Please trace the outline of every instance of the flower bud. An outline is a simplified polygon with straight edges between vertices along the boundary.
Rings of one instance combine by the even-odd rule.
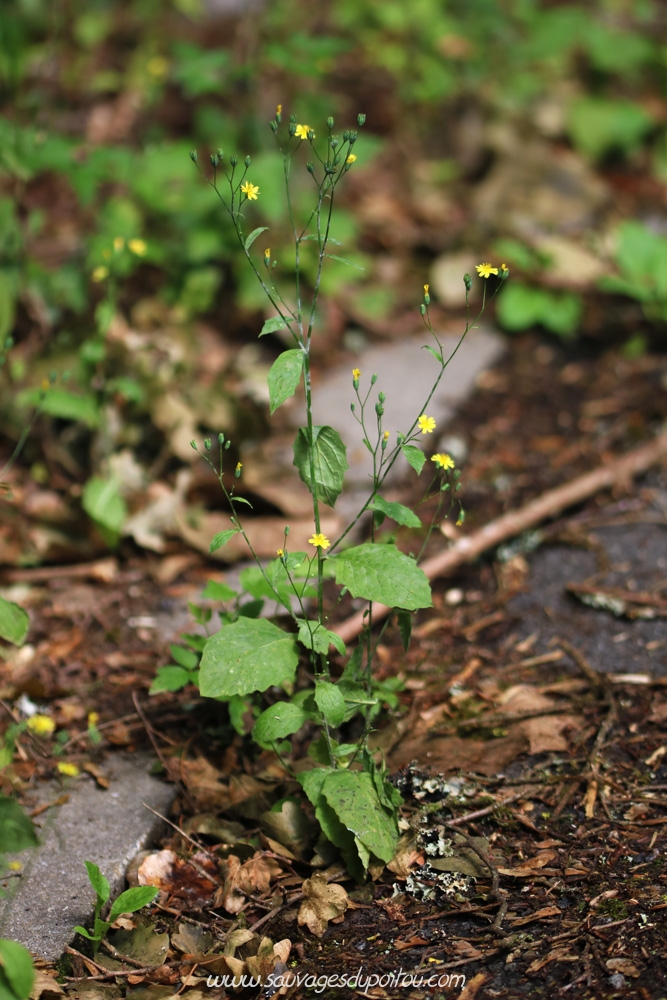
[[[350,132],[349,130],[345,130],[343,134],[343,140],[344,142],[348,142],[350,138]]]
[[[310,161],[308,161],[306,165],[306,169],[310,174],[314,174],[314,164]]]
[[[217,155],[221,163],[224,159],[224,152],[222,148],[218,148],[216,151],[216,155]]]
[[[359,127],[363,127],[365,125],[366,119],[366,115],[362,113],[361,113],[357,115],[357,123]]]
[[[386,397],[384,392],[379,392],[378,397],[378,401],[382,404],[386,401]]]
[[[210,451],[211,449],[211,439],[209,438],[205,438],[204,441],[204,446],[206,451]]]
[[[218,435],[218,441],[221,446],[225,442],[225,437],[224,433],[220,432]]]
[[[290,116],[290,123],[288,129],[290,137],[294,137],[296,134],[296,119],[292,120],[295,116]]]
[[[246,168],[250,167],[251,162],[251,158],[249,155],[245,157],[244,163]]]
[[[371,385],[374,385],[377,381],[378,377],[377,374],[373,374],[371,377],[370,382]]]
[[[218,155],[214,153],[215,154],[211,154],[210,159],[211,165],[215,168],[217,168],[219,164],[219,159]]]
[[[238,162],[238,157],[235,153],[230,156],[230,163],[233,169],[237,166]]]
[[[198,151],[195,149],[191,149],[189,154],[192,161],[192,162],[196,164],[198,160]]]
[[[472,279],[470,273],[465,273],[463,279],[466,291],[469,292],[472,286]]]
[[[193,450],[197,450],[197,444],[195,440],[191,440],[190,445],[191,446]]]
[[[384,407],[378,402],[375,407],[375,411],[378,417],[379,417],[383,416],[384,412]]]
[[[330,131],[333,129],[334,125],[334,118],[331,116],[329,116],[326,121],[327,127]]]
[[[423,317],[426,313],[426,306],[423,302],[420,306],[420,313]]]
[[[272,120],[269,124],[271,129],[274,134],[277,133],[278,127],[278,123],[276,120]]]

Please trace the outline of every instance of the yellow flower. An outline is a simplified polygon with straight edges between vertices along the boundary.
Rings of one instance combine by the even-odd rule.
[[[166,75],[168,68],[168,62],[164,56],[157,55],[148,60],[147,67],[149,73],[156,78],[160,78]]]
[[[119,252],[123,249],[125,245],[125,241],[123,237],[117,236],[119,237],[114,238],[113,245],[115,252]]]
[[[506,264],[507,263],[502,263],[501,266],[501,271],[505,272],[509,270]]]
[[[417,422],[418,427],[422,434],[432,433],[436,426],[436,422],[433,418],[423,414],[419,418]]]
[[[282,113],[282,104],[278,104],[276,108],[276,118],[279,117]]]
[[[141,239],[136,238],[128,241],[128,249],[134,254],[141,257],[145,255],[147,251],[147,245],[145,241]]]
[[[264,256],[265,264],[269,262],[271,258],[271,252],[270,248],[266,248],[264,251]]]
[[[438,453],[431,456],[431,460],[437,464],[439,468],[446,469],[453,468],[455,467],[455,463],[451,456],[445,453]]]
[[[479,265],[476,265],[476,269],[480,277],[487,279],[492,275],[498,275],[498,268],[492,267],[491,263],[483,263]]]
[[[358,381],[361,377],[361,373],[360,369],[356,368],[355,367],[352,371],[353,379],[354,381]]]
[[[93,270],[92,275],[92,280],[97,283],[104,281],[108,277],[109,273],[109,269],[105,266],[98,266]]]
[[[425,296],[429,295],[429,291],[430,285],[425,283],[423,287],[424,295]]]
[[[89,728],[94,728],[96,727],[100,717],[98,712],[92,710],[87,717],[87,723]]]
[[[309,538],[308,542],[317,548],[321,548],[325,551],[331,544],[329,540],[324,534],[320,533],[315,533]]]
[[[235,471],[238,476],[241,472],[242,468],[242,464],[239,460],[237,463]]]
[[[309,133],[313,132],[310,126],[306,124],[298,124],[296,127],[295,136],[300,139],[308,139]],[[315,137],[313,133],[313,138]]]
[[[279,548],[276,552],[276,556],[282,559],[285,555],[285,551],[281,548]]]
[[[23,866],[22,862],[17,860],[13,861],[10,861],[7,866],[9,870],[17,872],[22,871]]]
[[[357,160],[357,156],[351,152],[346,159],[346,163],[348,164],[352,164],[353,163]]]
[[[390,436],[390,432],[387,430],[386,429],[383,433],[383,437],[384,441],[387,441],[388,440]]]
[[[58,762],[57,768],[60,774],[70,777],[77,777],[80,773],[79,768],[74,764],[66,762]]]
[[[41,736],[46,736],[52,734],[56,727],[55,721],[50,717],[46,715],[38,713],[27,719],[27,727],[34,735]]]
[[[257,200],[259,192],[259,187],[247,181],[241,186],[241,192],[246,195],[248,200]]]

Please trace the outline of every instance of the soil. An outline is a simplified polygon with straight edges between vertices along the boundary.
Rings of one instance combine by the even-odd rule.
[[[49,700],[55,718],[71,732],[68,753],[74,762],[103,764],[106,753],[153,743],[180,790],[174,833],[169,843],[185,862],[196,850],[215,861],[195,893],[175,878],[155,912],[160,930],[205,926],[221,944],[239,927],[292,947],[289,959],[274,969],[307,977],[278,994],[294,997],[447,997],[452,989],[465,997],[667,998],[667,878],[664,867],[667,783],[667,469],[658,467],[641,480],[601,495],[435,585],[434,610],[417,614],[409,653],[388,629],[378,649],[381,677],[402,677],[401,712],[387,714],[377,739],[394,774],[411,763],[461,782],[462,793],[406,797],[405,816],[415,826],[426,810],[432,823],[470,838],[484,838],[487,863],[476,856],[478,876],[464,891],[436,892],[428,902],[406,893],[406,875],[386,870],[361,888],[338,874],[353,904],[318,937],[297,923],[303,881],[314,873],[305,859],[280,857],[256,824],[266,803],[290,790],[273,758],[255,755],[191,688],[178,695],[146,695],[158,664],[167,662],[168,623],[218,570],[182,549],[183,571],[166,583],[162,565],[129,546],[121,550],[107,583],[82,566],[79,578],[4,570],[3,582],[31,581],[32,658],[17,656],[1,683],[6,696]],[[464,449],[461,497],[472,529],[650,438],[667,417],[667,357],[654,354],[631,360],[612,348],[603,356],[526,336],[511,343],[507,359],[481,379],[479,387],[448,429],[441,446]],[[71,950],[60,970],[68,996],[114,995],[226,997],[225,991],[195,978],[218,967],[174,944],[161,967],[146,970],[138,960],[111,974],[96,966],[83,948]],[[222,870],[231,852],[200,817],[241,825],[253,840],[242,861],[260,846],[281,865],[268,890],[249,895],[241,912],[233,917],[218,904]],[[53,758],[33,742],[14,766],[15,779],[29,785],[53,773]],[[342,987],[330,979],[325,989],[309,978],[355,973],[383,978]],[[87,712],[99,711],[102,742],[96,749],[85,740]],[[231,804],[230,788],[253,781],[265,784]],[[429,985],[397,979],[399,972],[435,977]],[[438,531],[430,539],[431,552],[447,543]],[[242,996],[272,996],[255,988]]]

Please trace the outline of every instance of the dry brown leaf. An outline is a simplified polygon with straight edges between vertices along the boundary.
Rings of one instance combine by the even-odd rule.
[[[313,518],[286,518],[282,515],[274,517],[244,517],[243,527],[256,554],[262,558],[274,558],[277,550],[283,542],[286,523],[290,526],[290,551],[308,551],[308,539],[313,533]],[[210,543],[215,534],[232,528],[229,515],[215,512],[195,512],[182,510],[176,517],[177,532],[188,544],[208,556]],[[228,563],[249,557],[248,546],[239,532],[225,545],[214,553],[211,558]],[[321,520],[321,532],[333,538],[339,531],[341,520],[335,515],[326,515]]]
[[[561,910],[555,906],[546,906],[524,917],[511,920],[512,927],[518,927],[526,925],[532,922],[553,916],[557,916],[561,915]]]
[[[306,925],[315,936],[322,937],[326,930],[329,922],[342,916],[349,905],[348,895],[343,887],[335,883],[328,883],[324,875],[317,873],[310,878],[304,881],[302,888],[305,898],[301,905],[298,916],[299,925]]]
[[[34,981],[32,989],[30,993],[30,1000],[52,1000],[64,996],[64,992],[60,985],[51,976],[44,973],[36,968]]]
[[[276,861],[258,852],[253,857],[243,864],[237,856],[230,854],[226,861],[226,868],[224,884],[216,899],[216,905],[221,905],[230,913],[239,913],[249,895],[263,895],[269,891],[271,880],[278,877],[282,870]]]
[[[480,989],[490,976],[485,973],[478,973],[471,979],[467,981],[463,989],[458,995],[460,1000],[475,1000],[476,997]]]
[[[524,734],[518,730],[505,737],[484,741],[455,737],[404,739],[391,753],[388,758],[393,769],[406,766],[413,760],[417,759],[434,770],[443,773],[460,770],[475,772],[490,776],[494,776],[503,771],[506,766],[528,749],[528,741]]]
[[[532,877],[539,871],[547,866],[557,855],[556,850],[546,850],[540,852],[531,858],[525,859],[520,866],[509,868],[497,868],[501,874],[516,877]]]
[[[636,978],[640,977],[640,972],[632,962],[623,958],[612,958],[605,962],[606,967],[612,972]]]

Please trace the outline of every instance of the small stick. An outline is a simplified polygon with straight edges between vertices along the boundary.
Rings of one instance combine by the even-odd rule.
[[[605,464],[559,487],[548,491],[515,511],[511,511],[494,520],[469,536],[460,539],[449,549],[425,561],[421,566],[428,579],[432,580],[451,572],[462,564],[473,560],[490,548],[495,547],[604,489],[629,480],[650,468],[667,455],[667,431],[663,431],[651,442]],[[368,611],[357,613],[339,625],[335,632],[347,643],[359,635],[365,625]],[[391,608],[374,603],[372,607],[372,619],[375,623],[390,614]]]

